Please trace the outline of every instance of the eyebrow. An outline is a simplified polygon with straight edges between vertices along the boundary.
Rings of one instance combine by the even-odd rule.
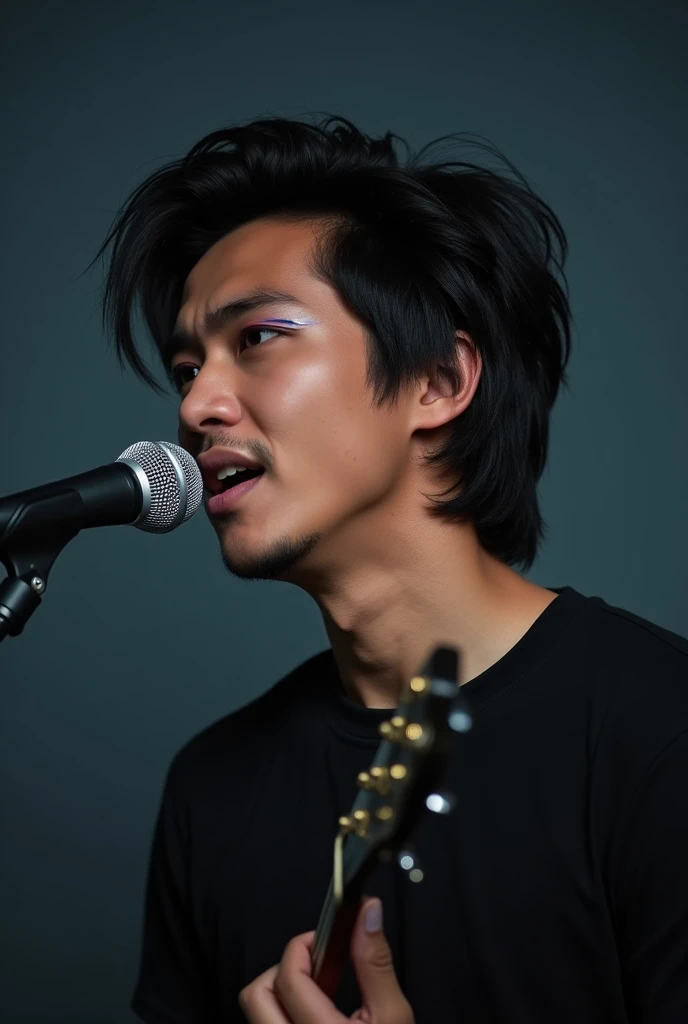
[[[248,293],[231,300],[214,310],[207,312],[204,317],[203,326],[203,334],[211,334],[228,325],[240,317],[259,308],[279,303],[302,306],[301,301],[295,296],[282,292],[257,288]],[[175,355],[181,350],[188,350],[196,354],[201,354],[201,345],[198,339],[181,328],[176,328],[161,347],[160,353],[164,367],[169,367]]]

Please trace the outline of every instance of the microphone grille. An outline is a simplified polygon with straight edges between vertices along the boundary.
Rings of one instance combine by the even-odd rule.
[[[163,533],[171,531],[192,517],[201,505],[203,490],[203,484],[199,467],[191,455],[178,445],[165,441],[141,441],[133,444],[123,451],[116,461],[125,461],[144,472],[150,492],[150,501],[143,517],[132,525],[146,532]]]

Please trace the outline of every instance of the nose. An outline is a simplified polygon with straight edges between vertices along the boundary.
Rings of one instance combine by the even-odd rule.
[[[179,442],[185,447],[192,445],[208,433],[217,432],[219,428],[232,428],[241,420],[241,407],[231,375],[226,366],[222,367],[206,361],[188,387],[179,407]]]

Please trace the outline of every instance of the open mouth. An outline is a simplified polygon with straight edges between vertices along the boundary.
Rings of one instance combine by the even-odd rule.
[[[236,470],[233,474],[229,474],[220,481],[220,488],[219,493],[229,490],[234,487],[247,481],[263,474],[264,469],[247,469],[243,470]]]
[[[241,483],[245,483],[257,476],[262,476],[266,470],[262,469],[243,469],[225,470],[221,478],[219,473],[216,485],[212,489],[214,494],[220,495]]]
[[[256,487],[258,480],[264,473],[264,469],[254,470],[248,470],[224,475],[219,479],[213,479],[206,505],[206,510],[210,516],[219,516],[230,512],[243,501],[245,496],[251,493]]]

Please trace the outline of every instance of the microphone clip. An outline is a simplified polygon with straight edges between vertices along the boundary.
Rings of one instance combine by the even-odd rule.
[[[83,504],[78,493],[66,487],[64,491],[45,497],[24,501],[16,510],[0,534],[0,560],[9,574],[0,584],[0,641],[8,635],[15,636],[20,634],[29,618],[40,604],[54,562],[65,546],[79,533],[83,526]]]

